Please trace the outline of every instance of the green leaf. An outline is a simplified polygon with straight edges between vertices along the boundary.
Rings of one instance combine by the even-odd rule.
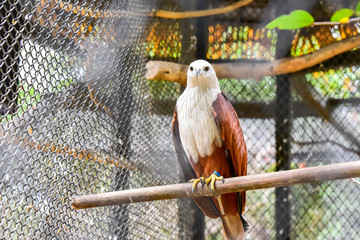
[[[347,22],[347,21],[354,13],[355,12],[351,9],[345,8],[337,11],[333,14],[330,20],[333,22],[339,22],[343,23]]]
[[[33,88],[34,87],[30,88],[29,93],[30,97],[34,96],[35,94],[34,95],[35,89]]]
[[[309,26],[314,23],[314,18],[307,12],[303,10],[296,10],[292,12],[291,12],[289,16],[290,16],[290,19],[282,25],[280,29],[298,29],[304,27]]]
[[[275,19],[265,26],[265,28],[272,29],[277,28],[281,30],[290,30],[302,28],[308,26],[309,26],[314,23],[314,18],[307,12],[303,10],[296,10],[287,15],[283,15]]]
[[[286,21],[286,20],[288,17],[288,15],[284,15],[280,16],[277,18],[273,20],[264,27],[268,29],[273,29],[278,27],[282,22]]]
[[[356,6],[355,11],[356,16],[360,16],[360,1],[359,1]]]

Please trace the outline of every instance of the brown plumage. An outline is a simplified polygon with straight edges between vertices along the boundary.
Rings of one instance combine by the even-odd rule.
[[[237,115],[231,104],[220,91],[215,73],[211,65],[202,59],[191,63],[188,72],[188,84],[187,88],[179,98],[176,106],[172,124],[173,139],[177,155],[186,180],[203,177],[210,178],[214,171],[219,173],[225,178],[246,175],[247,169],[247,152],[242,131],[239,122]],[[221,198],[207,197],[195,198],[194,200],[204,213],[206,215],[211,218],[221,217],[223,224],[224,235],[226,239],[243,239],[247,225],[246,221],[242,218],[242,213],[244,212],[246,199],[245,192],[238,193],[222,194]]]

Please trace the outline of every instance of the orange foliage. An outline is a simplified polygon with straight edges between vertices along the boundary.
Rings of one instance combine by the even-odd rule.
[[[229,26],[217,24],[213,26],[209,26],[208,47],[207,58],[215,60],[218,59],[252,59],[271,60],[274,58],[275,50],[274,46],[275,42],[276,34],[274,34],[273,30],[261,29],[255,29],[248,26]]]
[[[148,34],[146,38],[146,51],[151,57],[176,58],[180,58],[181,54],[182,45],[180,39],[179,23],[174,23],[176,24],[166,25],[154,24]]]

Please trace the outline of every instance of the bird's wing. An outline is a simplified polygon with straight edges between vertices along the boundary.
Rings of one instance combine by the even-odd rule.
[[[232,105],[221,92],[218,96],[214,102],[212,108],[213,115],[217,124],[220,129],[222,138],[224,142],[224,145],[230,155],[229,161],[231,161],[229,165],[234,167],[234,171],[236,176],[243,176],[247,175],[247,151],[242,131],[239,123],[239,119]],[[240,215],[245,209],[245,205],[246,197],[245,192],[241,192],[241,199],[239,211],[241,210]]]
[[[187,158],[187,157],[182,145],[179,132],[179,126],[176,108],[175,111],[173,118],[172,125],[172,131],[173,141],[178,159],[180,165],[183,172],[184,177],[187,182],[191,179],[196,178],[196,174]]]
[[[196,175],[194,170],[190,164],[187,157],[182,145],[179,132],[179,126],[176,108],[175,111],[173,118],[172,125],[172,132],[175,149],[178,159],[180,165],[183,172],[184,177],[186,181],[196,178]],[[211,198],[209,197],[197,197],[193,199],[196,203],[208,217],[212,218],[216,218],[220,216],[219,212],[216,207]]]

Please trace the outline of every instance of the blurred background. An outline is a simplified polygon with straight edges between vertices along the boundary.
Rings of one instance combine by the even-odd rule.
[[[360,21],[357,17],[340,22],[328,22],[335,11],[346,8],[355,9],[359,2],[350,0],[297,1],[293,0],[249,0],[242,7],[222,14],[196,18],[171,19],[154,16],[158,9],[179,12],[220,8],[232,5],[239,1],[143,0],[0,0],[0,239],[223,239],[220,220],[206,219],[190,199],[167,200],[76,211],[70,207],[71,197],[79,195],[184,182],[176,157],[171,136],[171,122],[176,100],[185,87],[179,84],[163,81],[150,81],[145,78],[145,64],[154,59],[186,65],[199,57],[213,63],[264,63],[287,57],[300,57],[360,34]],[[248,174],[253,174],[359,160],[360,150],[360,49],[356,47],[316,65],[298,72],[254,79],[220,79],[220,86],[238,113],[248,149]],[[348,179],[329,182],[265,190],[248,191],[245,217],[251,226],[245,239],[360,239],[360,185]],[[282,30],[264,28],[269,22],[296,9],[307,10],[319,24],[295,30]]]

